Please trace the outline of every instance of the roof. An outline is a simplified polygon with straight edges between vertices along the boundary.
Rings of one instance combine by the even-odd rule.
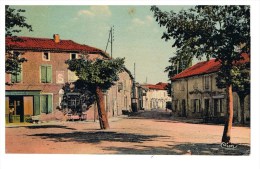
[[[215,59],[210,59],[212,60],[197,63],[197,64],[186,69],[182,72],[172,77],[171,80],[175,80],[183,78],[188,77],[205,74],[213,73],[219,71],[220,67],[221,67],[221,63]],[[239,61],[238,63],[241,64],[245,63],[250,62],[250,56],[248,54],[244,53],[240,55],[245,59]]]
[[[24,50],[41,50],[60,51],[66,51],[83,52],[81,51],[92,53],[100,53],[107,56],[108,58],[108,55],[103,51],[97,48],[92,47],[87,45],[81,44],[79,44],[71,40],[59,40],[61,41],[57,43],[52,39],[45,38],[25,37],[6,37],[6,46],[7,46],[13,49]]]
[[[142,85],[142,86],[149,89],[162,90],[166,90],[166,88],[168,84],[169,83],[164,83],[160,82],[154,85],[152,84],[148,84]]]

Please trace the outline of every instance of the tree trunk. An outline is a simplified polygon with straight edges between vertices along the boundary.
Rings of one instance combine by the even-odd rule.
[[[104,99],[102,90],[98,87],[97,87],[96,91],[97,101],[98,113],[99,117],[100,127],[102,129],[108,129],[109,127],[108,119],[107,114],[107,112],[105,110]]]
[[[241,115],[241,122],[239,123],[244,124],[245,124],[244,113],[244,104],[245,96],[240,96],[242,97],[239,96],[240,103]]]
[[[230,142],[231,134],[232,125],[233,119],[233,100],[232,89],[232,85],[227,85],[226,89],[227,97],[227,113],[225,125],[223,134],[222,138],[222,142],[228,143]]]

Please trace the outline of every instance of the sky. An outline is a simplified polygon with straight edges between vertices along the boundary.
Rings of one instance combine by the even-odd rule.
[[[161,37],[166,28],[160,26],[154,19],[153,14],[150,10],[150,6],[147,5],[143,6],[126,5],[122,6],[106,6],[102,5],[96,6],[51,6],[35,5],[37,6],[18,6],[10,6],[13,8],[27,10],[22,15],[28,19],[25,21],[33,27],[33,32],[30,32],[26,29],[18,34],[21,36],[52,38],[54,34],[59,34],[61,39],[69,39],[79,43],[89,45],[101,49],[105,51],[109,35],[109,31],[112,26],[114,26],[113,54],[112,52],[113,58],[119,57],[121,58],[125,58],[125,65],[131,72],[134,76],[134,63],[135,65],[135,73],[136,81],[140,83],[148,83],[155,84],[159,82],[167,82],[168,80],[167,73],[164,72],[165,67],[169,65],[168,60],[174,55],[175,49],[172,48],[172,41],[165,42]],[[191,7],[192,6],[158,6],[163,10],[169,11],[172,10],[177,11]],[[110,46],[109,44],[107,52],[111,55]]]

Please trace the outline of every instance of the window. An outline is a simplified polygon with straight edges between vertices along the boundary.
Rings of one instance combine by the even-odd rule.
[[[76,53],[71,53],[70,59],[73,60],[73,59],[77,59],[78,58]]]
[[[198,89],[198,83],[196,79],[193,85],[193,89]]]
[[[118,91],[119,93],[122,89],[123,91],[123,82],[118,82]]]
[[[179,89],[180,91],[184,91],[185,89],[185,87],[183,82],[179,83]]]
[[[43,53],[42,57],[43,61],[50,61],[50,53],[48,52],[43,52]]]
[[[16,71],[15,74],[11,74],[11,83],[20,83],[21,81],[22,75],[21,77],[22,73],[21,65],[20,65],[18,66],[21,71],[21,72]]]
[[[218,114],[223,112],[223,104],[224,100],[222,99],[214,99],[214,115],[217,116]]]
[[[51,83],[52,81],[52,66],[50,65],[41,65],[41,82],[44,83]]]
[[[172,111],[178,111],[178,103],[179,105],[178,100],[174,100],[173,103],[173,108],[174,110]]]
[[[42,95],[40,96],[41,100],[41,111],[42,113],[46,113],[47,114],[52,112],[52,95],[50,94],[44,94],[46,95]]]
[[[210,89],[209,85],[210,87],[210,76],[204,76],[204,88],[205,90],[209,90]]]
[[[191,103],[192,107],[193,105],[192,110],[194,113],[199,112],[200,112],[200,100],[198,99],[192,99],[192,105]]]

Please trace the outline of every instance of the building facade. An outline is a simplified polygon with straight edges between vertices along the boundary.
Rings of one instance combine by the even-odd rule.
[[[173,77],[172,78],[172,105],[173,113],[179,116],[188,117],[197,117],[195,118],[211,117],[220,119],[224,119],[226,112],[227,107],[226,102],[227,97],[226,94],[225,89],[219,89],[216,84],[216,79],[217,75],[216,73],[220,68],[220,64],[213,59],[208,61],[198,63]],[[233,92],[234,121],[241,121],[241,111],[239,102],[239,98],[236,92]],[[250,96],[248,95],[245,99],[245,113],[244,115],[247,122],[249,122],[250,118]],[[241,62],[250,62],[249,55],[244,55],[245,59]]]
[[[55,34],[53,39],[43,38],[18,37],[19,40],[14,40],[8,37],[6,39],[6,46],[14,53],[26,59],[28,61],[21,63],[21,73],[15,75],[6,74],[5,77],[8,84],[5,89],[6,111],[7,122],[11,122],[17,118],[16,121],[24,122],[28,118],[33,115],[39,115],[42,113],[52,113],[55,109],[59,107],[63,97],[64,92],[62,89],[65,83],[71,83],[78,79],[75,73],[68,70],[68,65],[64,62],[69,59],[76,59],[83,55],[88,54],[88,59],[94,59],[98,58],[103,59],[110,59],[106,53],[99,49],[85,45],[79,44],[71,40],[61,40],[59,35]],[[118,112],[127,107],[131,99],[128,92],[131,92],[131,88],[130,84],[132,80],[131,72],[125,71],[120,74],[120,80],[107,92],[107,96],[117,93],[117,100],[125,100],[125,102],[114,101],[113,104],[117,106],[111,106],[111,101],[112,97],[108,99],[104,96],[108,100],[106,107],[110,107],[110,112],[114,112],[115,108]],[[123,91],[119,90],[121,83],[127,84]],[[86,113],[89,118],[94,117],[91,111]]]
[[[143,109],[145,110],[160,109],[166,109],[166,103],[169,101],[171,101],[171,97],[168,96],[167,90],[166,85],[167,87],[167,83],[164,83],[160,82],[154,85],[152,84],[145,84],[141,85],[141,90],[140,94],[141,93],[139,97],[142,97],[142,101],[139,103],[141,104]]]

